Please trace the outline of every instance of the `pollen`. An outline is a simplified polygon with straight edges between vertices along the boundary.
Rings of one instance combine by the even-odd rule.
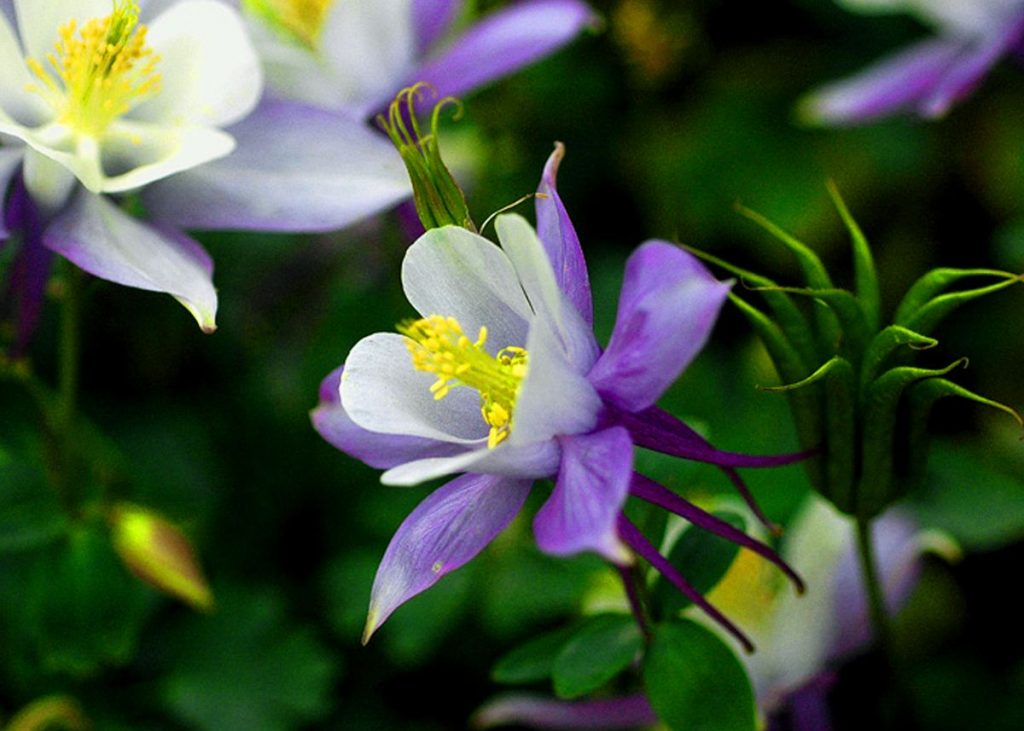
[[[479,391],[482,417],[489,427],[488,448],[494,448],[508,437],[512,428],[517,394],[528,368],[528,353],[524,348],[513,346],[505,347],[492,356],[485,348],[488,334],[486,327],[481,327],[474,342],[465,335],[456,318],[432,315],[426,318],[400,324],[397,330],[408,338],[406,342],[416,370],[434,374],[438,378],[429,388],[436,400],[442,400],[454,387],[468,387]]]
[[[245,0],[247,6],[284,34],[310,48],[316,48],[327,14],[335,0]]]
[[[74,19],[61,27],[53,52],[46,55],[45,64],[34,58],[27,59],[27,65],[39,83],[30,84],[29,89],[43,96],[58,113],[59,121],[83,135],[99,138],[113,121],[143,101],[159,92],[161,80],[156,68],[159,59],[146,44],[147,27],[138,23],[139,6],[135,0],[115,0],[110,16],[91,19],[80,26]]]

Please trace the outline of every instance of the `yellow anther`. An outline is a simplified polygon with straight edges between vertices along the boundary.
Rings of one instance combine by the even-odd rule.
[[[487,446],[494,448],[510,435],[518,389],[528,370],[528,353],[524,348],[513,346],[502,348],[495,357],[486,351],[487,329],[481,326],[475,343],[468,338],[455,318],[433,315],[426,318],[401,324],[397,330],[409,338],[407,344],[415,369],[437,375],[437,379],[429,388],[435,400],[441,400],[455,387],[468,387],[477,390],[480,394],[482,418],[490,427]]]
[[[92,19],[79,26],[74,19],[60,28],[55,51],[46,55],[47,67],[34,58],[25,59],[29,69],[41,84],[31,84],[28,90],[41,94],[57,112],[60,122],[87,136],[99,137],[115,119],[160,90],[160,76],[156,71],[158,58],[146,44],[147,27],[138,23],[139,6],[135,0],[115,0],[110,16]]]

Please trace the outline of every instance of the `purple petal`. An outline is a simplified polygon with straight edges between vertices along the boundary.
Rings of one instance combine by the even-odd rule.
[[[731,635],[737,639],[747,652],[754,652],[754,646],[745,634],[716,608],[707,601],[678,571],[668,560],[664,558],[636,526],[631,523],[624,515],[620,515],[618,522],[618,532],[627,545],[647,561],[682,593]]]
[[[379,566],[372,589],[369,614],[363,638],[364,644],[396,608],[412,597],[434,585],[440,578],[471,560],[503,530],[519,512],[529,491],[531,481],[467,474],[450,481],[432,493],[405,519],[392,539]]]
[[[964,51],[968,43],[961,38],[928,39],[914,45],[869,67],[857,75],[827,85],[813,92],[800,103],[801,115],[813,123],[825,125],[846,125],[862,123],[909,109],[931,95],[957,59]]]
[[[731,285],[717,281],[695,257],[666,242],[649,241],[639,247],[627,262],[616,322],[607,350],[601,356],[587,377],[605,399],[620,409],[635,412],[651,406],[677,377],[704,346]]]
[[[564,144],[556,143],[555,149],[546,163],[538,190],[543,197],[538,197],[536,204],[537,233],[551,262],[558,285],[589,326],[593,320],[591,290],[586,264],[577,234],[557,191],[556,180],[558,169],[565,152]]]
[[[407,85],[419,81],[431,83],[441,96],[460,95],[511,73],[550,54],[573,39],[582,29],[594,22],[594,14],[587,5],[577,0],[529,0],[489,15],[471,28],[442,53],[410,75]]]
[[[457,446],[426,438],[371,432],[355,425],[341,404],[339,390],[343,366],[328,374],[320,386],[320,403],[311,413],[311,420],[315,429],[325,440],[338,449],[376,469],[388,469],[397,465],[425,458],[451,456],[463,450]]]
[[[771,547],[754,539],[726,522],[690,503],[658,483],[640,474],[634,474],[630,489],[632,495],[680,516],[696,526],[726,539],[759,555],[779,567],[794,583],[798,592],[803,593],[805,589],[801,578]]]
[[[641,694],[622,697],[570,702],[557,700],[543,696],[524,694],[511,694],[490,700],[473,715],[472,724],[474,728],[489,728],[508,725],[522,726],[534,729],[576,729],[594,731],[605,731],[651,726],[657,723],[657,718],[645,696]]]
[[[554,491],[535,516],[534,531],[538,546],[547,553],[561,556],[591,550],[620,565],[628,563],[630,559],[616,532],[616,522],[628,494],[633,462],[633,448],[626,429],[613,427],[600,432],[561,439],[562,459]]]
[[[463,6],[463,0],[413,0],[412,7],[413,27],[416,34],[419,54],[425,54],[433,45],[449,28]]]
[[[23,150],[18,148],[6,148],[0,147],[0,204],[7,199],[7,194],[14,176],[17,172],[23,156]],[[14,225],[6,220],[10,215],[5,207],[5,215],[0,217],[0,245],[9,235],[8,226]]]
[[[212,283],[213,264],[209,256],[198,243],[179,232],[154,228],[129,216],[108,200],[83,190],[76,197],[66,211],[49,226],[43,236],[43,245],[67,258],[81,268],[97,277],[128,286],[171,294],[191,312],[204,331],[211,332],[215,329],[217,295]]]
[[[21,233],[21,242],[10,268],[9,277],[3,298],[3,309],[12,313],[15,324],[15,336],[9,355],[15,359],[24,355],[38,324],[44,302],[46,285],[52,268],[53,253],[42,245],[43,223],[35,204],[20,178],[13,186],[6,212],[7,224]]]
[[[931,118],[942,116],[957,102],[964,98],[978,85],[994,64],[1013,48],[1019,45],[1024,37],[1024,15],[1015,22],[999,26],[994,32],[966,51],[950,66],[945,74],[920,105],[920,110],[923,115]]]
[[[153,217],[189,228],[224,229],[254,229],[276,231],[320,231],[338,229],[390,207],[410,195],[412,190],[400,157],[384,136],[376,134],[363,124],[337,113],[289,102],[266,102],[241,122],[226,130],[236,139],[237,147],[230,155],[147,186],[142,195]]]

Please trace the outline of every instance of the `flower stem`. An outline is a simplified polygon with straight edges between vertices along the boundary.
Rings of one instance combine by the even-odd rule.
[[[79,373],[81,299],[81,279],[77,267],[67,266],[64,280],[63,303],[60,337],[59,386],[59,412],[57,428],[64,442],[68,441],[73,425],[77,404]]]
[[[650,621],[644,599],[641,595],[642,589],[640,580],[633,565],[625,567],[618,567],[632,612],[643,635],[649,641],[651,636]]]
[[[873,544],[871,540],[871,519],[858,516],[856,524],[858,551],[867,597],[869,614],[875,641],[885,659],[890,659],[891,635],[888,613],[885,604],[884,592],[878,571]]]

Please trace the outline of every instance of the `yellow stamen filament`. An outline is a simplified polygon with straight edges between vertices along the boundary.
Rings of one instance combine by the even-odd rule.
[[[249,6],[257,13],[267,19],[270,23],[310,48],[314,48],[317,44],[328,12],[336,0],[246,0]]]
[[[511,346],[503,348],[494,357],[484,349],[488,329],[481,327],[475,342],[467,338],[456,318],[433,315],[426,318],[401,324],[397,330],[408,337],[407,344],[415,369],[437,375],[437,380],[429,387],[436,401],[442,399],[455,387],[471,387],[480,393],[482,417],[489,426],[488,447],[493,448],[506,439],[511,432],[517,394],[528,367],[528,353],[524,348]]]
[[[42,95],[58,113],[59,122],[87,136],[99,137],[114,120],[145,99],[159,92],[161,80],[156,68],[159,59],[146,44],[147,26],[138,23],[139,6],[135,0],[115,0],[112,13],[108,16],[89,20],[79,27],[75,19],[62,26],[53,52],[46,55],[47,66],[32,57],[26,60],[29,69],[41,84],[30,84],[30,90]]]

